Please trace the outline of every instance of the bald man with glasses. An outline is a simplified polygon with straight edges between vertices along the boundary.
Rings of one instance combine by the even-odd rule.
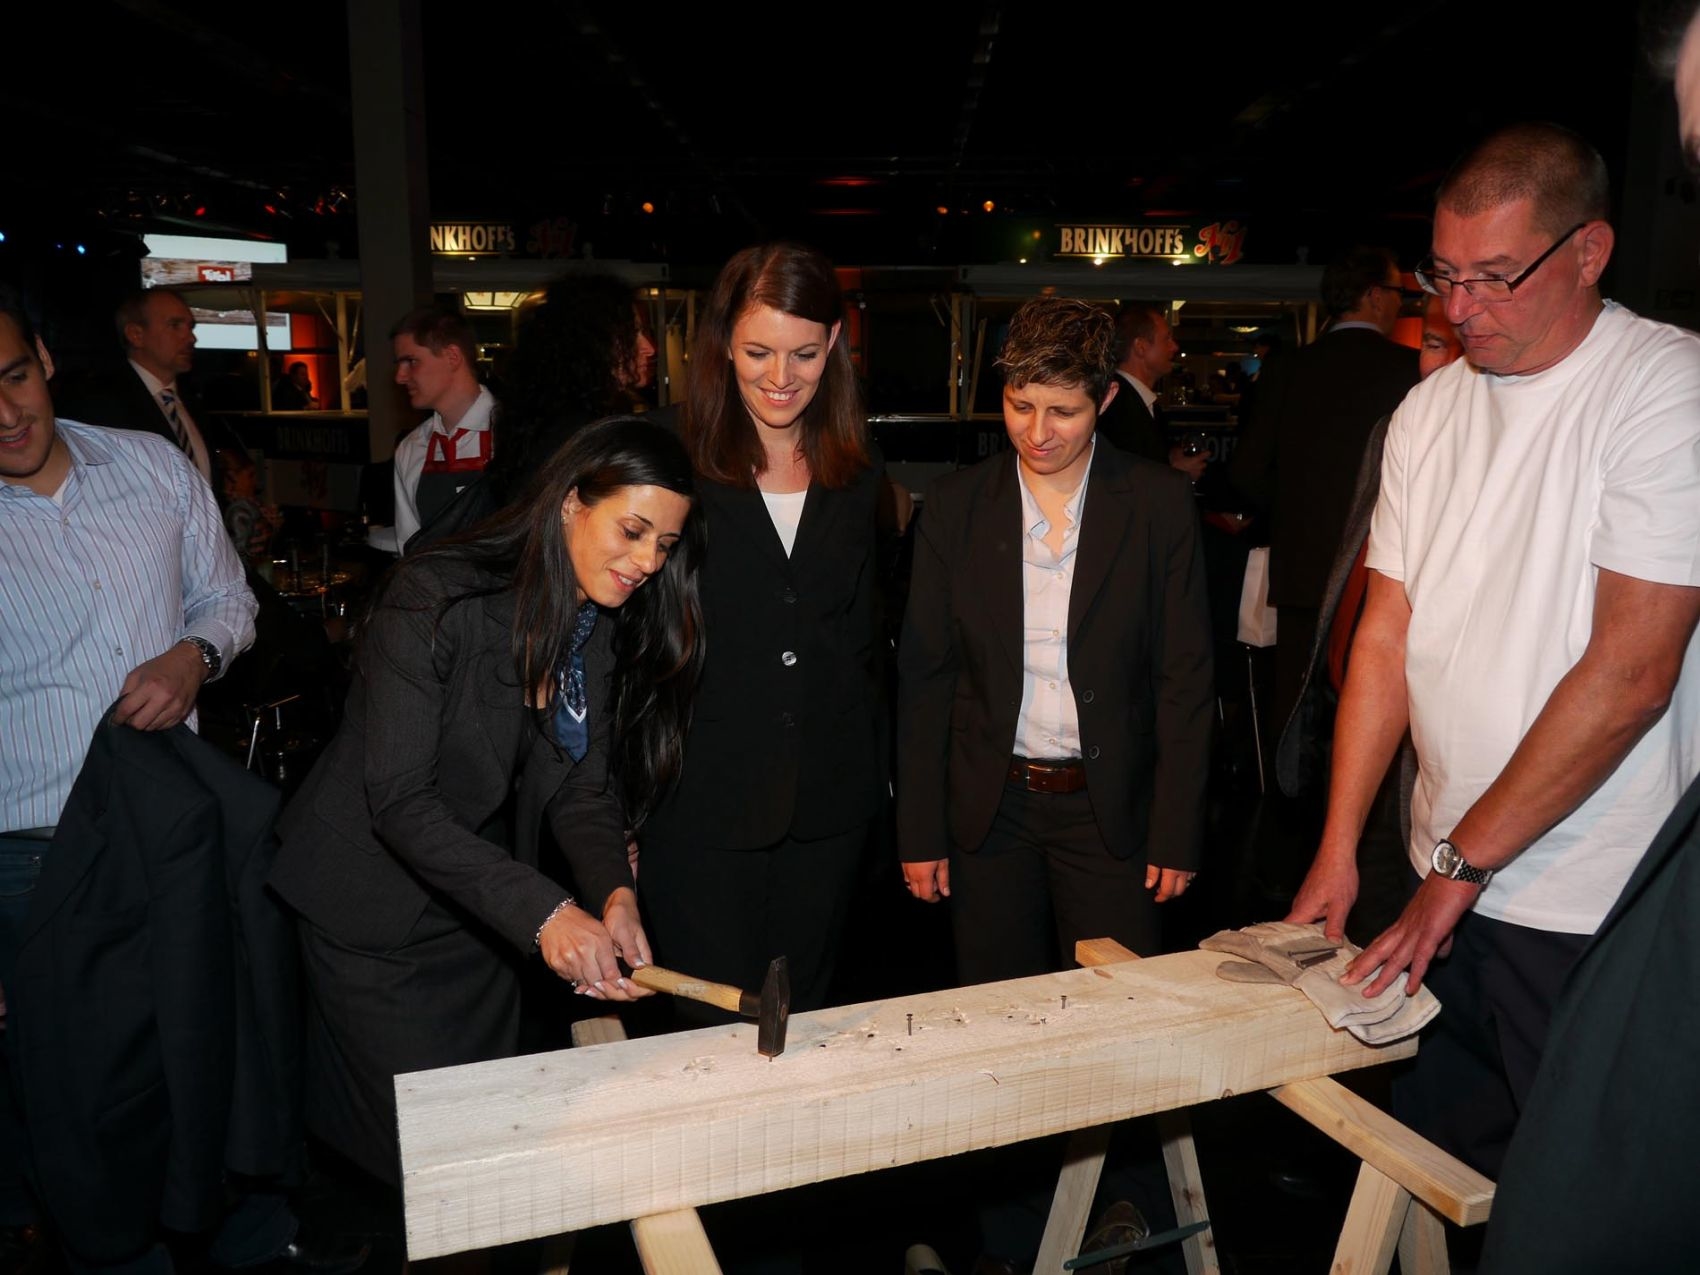
[[[1417,272],[1422,287],[1443,299],[1466,356],[1413,389],[1391,420],[1367,558],[1371,578],[1337,715],[1327,820],[1315,860],[1288,917],[1340,931],[1358,887],[1353,852],[1379,782],[1408,726],[1419,756],[1409,853],[1417,885],[1404,912],[1342,976],[1372,995],[1396,981],[1430,984],[1445,1006],[1411,1070],[1395,1083],[1395,1110],[1407,1123],[1494,1178],[1543,1051],[1550,1014],[1564,979],[1700,763],[1700,339],[1603,300],[1598,283],[1613,250],[1604,162],[1583,139],[1553,125],[1519,125],[1488,137],[1448,174],[1438,194],[1431,255]]]

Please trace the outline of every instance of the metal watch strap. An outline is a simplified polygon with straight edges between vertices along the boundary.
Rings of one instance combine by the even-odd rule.
[[[1451,871],[1444,874],[1450,879],[1469,884],[1484,886],[1493,878],[1495,870],[1476,867],[1468,862],[1456,845],[1447,838],[1443,838],[1436,846],[1436,854],[1442,844],[1451,848],[1455,864]]]
[[[217,647],[207,639],[194,635],[187,635],[179,640],[181,644],[190,644],[196,648],[207,670],[209,680],[218,675],[222,662],[222,656]]]

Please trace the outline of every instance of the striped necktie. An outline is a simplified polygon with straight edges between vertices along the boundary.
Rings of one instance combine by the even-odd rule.
[[[185,454],[193,455],[188,431],[181,418],[177,404],[177,398],[173,390],[168,388],[160,390],[159,399],[176,442]]]

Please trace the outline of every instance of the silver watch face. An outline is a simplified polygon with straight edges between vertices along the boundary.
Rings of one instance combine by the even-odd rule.
[[[1462,862],[1462,857],[1456,847],[1446,840],[1442,840],[1434,848],[1431,861],[1433,869],[1442,876],[1453,879]]]

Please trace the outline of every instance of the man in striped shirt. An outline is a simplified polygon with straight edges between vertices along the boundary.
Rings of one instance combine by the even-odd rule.
[[[0,1028],[5,985],[12,974],[25,916],[53,832],[101,715],[116,701],[115,721],[142,730],[162,730],[190,721],[199,687],[252,642],[256,606],[211,492],[182,451],[160,437],[56,420],[48,386],[53,365],[16,293],[0,284]],[[0,1075],[0,1229],[30,1221],[17,1158],[21,1142],[4,1077]]]

